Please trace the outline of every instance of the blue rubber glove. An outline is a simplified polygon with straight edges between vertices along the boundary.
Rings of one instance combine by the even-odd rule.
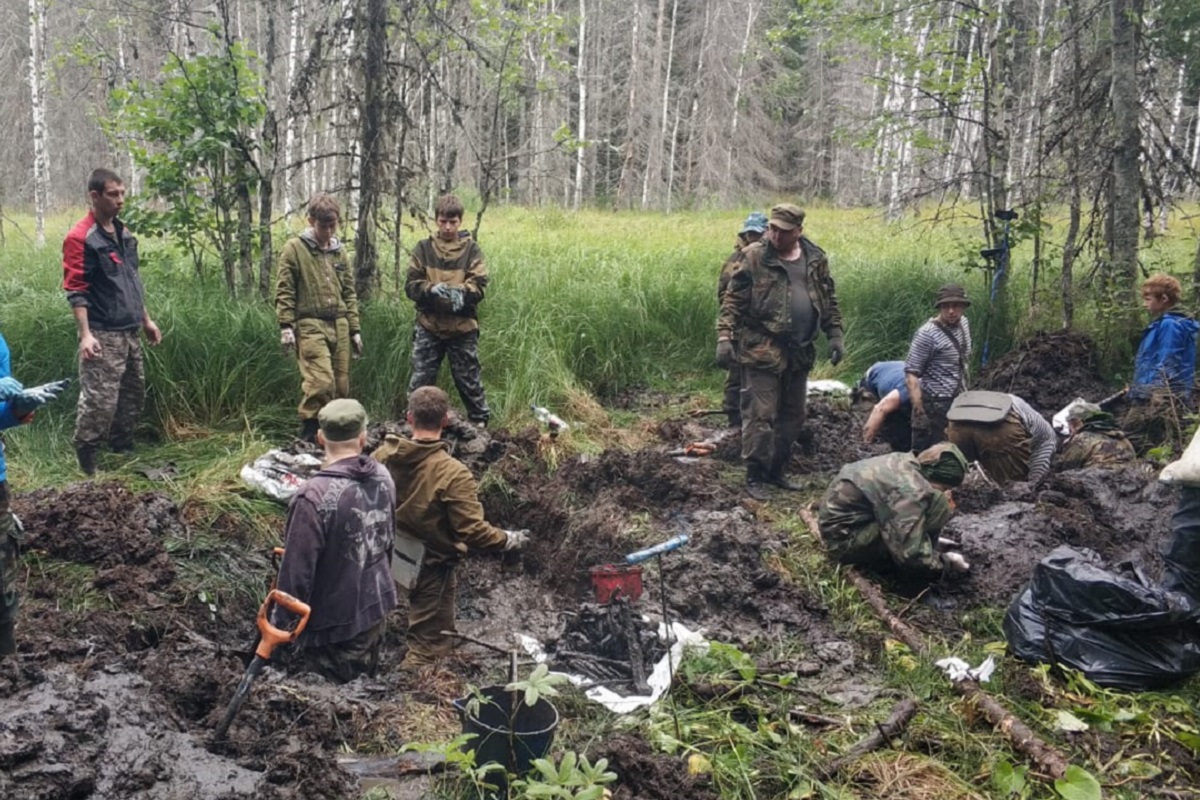
[[[0,401],[9,401],[20,395],[24,390],[23,385],[14,378],[10,377],[0,378]]]
[[[453,286],[443,282],[434,285],[430,290],[430,294],[441,299],[445,300],[450,303],[452,311],[457,312],[463,308],[465,301],[465,295],[463,287]]]
[[[66,388],[70,384],[70,379],[64,379],[24,390],[12,400],[14,413],[18,417],[22,417],[43,406],[48,402],[57,398]]]

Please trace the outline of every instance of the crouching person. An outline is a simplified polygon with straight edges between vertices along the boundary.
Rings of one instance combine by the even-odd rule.
[[[843,466],[820,503],[818,523],[829,555],[840,563],[889,568],[912,577],[933,578],[945,569],[964,573],[970,567],[961,554],[955,552],[939,553],[937,534],[950,519],[952,507],[946,492],[962,483],[968,466],[966,459],[954,444],[940,443],[915,456],[908,453],[895,453],[866,459]]]
[[[1071,434],[1063,445],[1057,464],[1062,471],[1092,467],[1110,467],[1132,462],[1137,458],[1134,448],[1111,414],[1103,411],[1098,405],[1090,403],[1076,403],[1068,410],[1067,419]]]
[[[968,460],[977,461],[991,479],[1001,485],[1027,481],[1027,489],[1036,489],[1048,474],[1058,443],[1057,435],[1048,421],[1020,397],[1011,394],[987,391],[970,391],[956,397],[947,414],[948,424],[946,431],[948,440],[959,448]]]
[[[528,537],[528,530],[506,531],[486,522],[476,483],[468,468],[450,455],[448,444],[442,441],[442,431],[449,421],[449,402],[446,393],[434,386],[416,388],[409,397],[407,420],[412,429],[412,440],[391,433],[373,455],[392,474],[400,501],[395,513],[398,537],[418,542],[424,550],[415,584],[411,587],[405,666],[411,668],[431,665],[450,653],[454,641],[442,631],[455,631],[456,565],[471,550],[511,550],[523,547]]]
[[[325,448],[324,468],[301,486],[289,507],[285,533],[285,552],[280,567],[278,587],[312,607],[309,623],[297,641],[305,668],[336,682],[346,682],[364,673],[374,676],[388,614],[398,602],[390,566],[394,535],[395,487],[387,469],[361,452],[366,444],[366,412],[355,399],[336,399],[319,409],[317,441]],[[276,617],[291,615],[277,608]]]

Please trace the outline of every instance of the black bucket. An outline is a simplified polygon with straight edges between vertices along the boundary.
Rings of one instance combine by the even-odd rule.
[[[524,691],[508,692],[501,686],[489,686],[479,692],[486,699],[480,701],[474,714],[468,713],[467,705],[472,698],[468,697],[454,701],[454,707],[461,713],[463,733],[477,734],[466,746],[476,751],[476,765],[494,762],[503,765],[509,773],[524,775],[531,769],[533,760],[546,756],[550,749],[559,720],[559,712],[547,699],[541,698],[532,706],[524,705]],[[518,701],[515,716],[511,713],[514,699]]]

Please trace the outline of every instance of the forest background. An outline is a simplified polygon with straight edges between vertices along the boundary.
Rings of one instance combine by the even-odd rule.
[[[281,239],[301,226],[304,199],[315,191],[333,191],[343,203],[360,295],[368,299],[368,360],[356,369],[355,386],[376,413],[394,413],[405,378],[411,319],[399,285],[409,246],[426,234],[432,199],[446,190],[460,191],[497,277],[484,311],[484,362],[502,417],[516,418],[530,401],[561,403],[576,391],[604,397],[630,386],[687,381],[716,386],[711,360],[715,273],[745,212],[786,198],[811,208],[809,231],[830,253],[849,321],[850,371],[901,353],[938,282],[959,279],[979,299],[971,314],[995,354],[1029,329],[1074,325],[1096,335],[1113,376],[1119,376],[1144,319],[1134,296],[1139,277],[1161,269],[1183,277],[1191,300],[1200,272],[1194,201],[1200,186],[1200,6],[1187,2],[1016,0],[978,3],[683,0],[534,0],[530,2],[245,0],[124,2],[103,0],[86,6],[0,0],[0,63],[14,79],[0,86],[0,104],[10,132],[0,143],[0,212],[6,332],[27,377],[57,377],[72,360],[73,338],[57,286],[57,243],[83,200],[86,174],[101,163],[124,173],[133,199],[124,214],[143,240],[152,308],[175,332],[150,364],[161,426],[286,419],[296,377],[272,348],[271,273]],[[1011,264],[979,253],[1003,248],[1006,209],[1019,213],[1010,228]]]

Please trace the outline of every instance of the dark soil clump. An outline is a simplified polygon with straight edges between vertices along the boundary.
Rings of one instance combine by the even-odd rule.
[[[708,777],[690,775],[685,760],[653,752],[645,741],[629,735],[621,735],[609,739],[592,759],[607,758],[611,769],[618,774],[618,780],[613,786],[613,800],[678,800],[683,797],[692,800],[716,800],[720,796],[710,788]]]
[[[1089,336],[1072,331],[1041,332],[1020,343],[981,372],[974,388],[1011,393],[1021,397],[1045,415],[1052,416],[1078,396],[1095,403],[1112,393],[1110,385],[1100,373],[1095,343]]]
[[[796,473],[836,473],[843,465],[891,451],[885,444],[866,444],[862,442],[861,428],[866,416],[852,411],[845,402],[809,397],[807,421],[793,449],[791,468]]]

